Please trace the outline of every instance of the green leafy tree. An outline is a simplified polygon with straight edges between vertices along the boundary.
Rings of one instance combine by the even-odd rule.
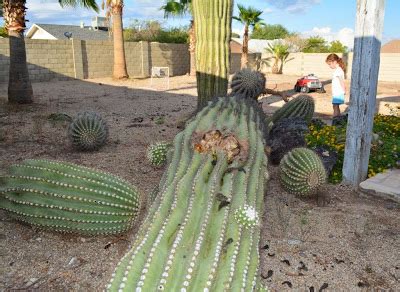
[[[10,55],[9,80],[8,89],[8,101],[11,103],[33,103],[33,93],[32,86],[30,81],[26,59],[26,51],[24,37],[26,7],[26,0],[2,0],[3,4],[3,15],[5,23],[5,28],[9,37]],[[98,7],[95,0],[59,0],[59,4],[62,6],[81,6],[98,11]]]
[[[146,41],[150,42],[171,43],[188,43],[188,31],[187,27],[182,27],[164,28],[162,24],[158,21],[144,21],[134,20],[130,27],[124,30],[124,39],[127,41]]]
[[[244,26],[244,31],[242,48],[241,63],[241,68],[246,68],[248,61],[248,51],[249,31],[249,27],[252,26],[253,28],[264,24],[259,16],[264,12],[251,7],[246,8],[238,3],[239,16],[233,16],[233,20],[234,19],[241,22]]]
[[[288,58],[290,54],[290,50],[289,52],[290,46],[286,44],[279,42],[277,42],[273,44],[269,44],[266,50],[268,53],[272,54],[272,57],[266,59],[274,59],[274,63],[272,67],[272,73],[275,74],[282,74],[283,70],[283,66],[284,64],[293,59],[288,59]],[[280,67],[279,65],[280,62]]]
[[[263,39],[270,40],[279,39],[283,39],[291,35],[292,35],[285,27],[279,24],[265,24],[267,25],[260,26],[256,26],[253,31],[251,35],[252,40],[253,39]]]
[[[339,41],[333,41],[330,43],[329,52],[334,53],[346,53],[348,50],[348,48]]]
[[[323,38],[319,36],[314,36],[314,37],[307,38],[305,47],[303,50],[304,53],[325,53],[329,52],[329,48],[324,38]]]
[[[6,29],[4,27],[0,27],[0,37],[8,37]]]
[[[190,65],[190,76],[196,76],[196,67],[195,50],[196,46],[195,25],[193,16],[192,1],[190,0],[181,0],[177,1],[173,0],[167,0],[166,4],[160,8],[164,11],[164,17],[167,18],[171,16],[182,16],[188,13],[192,15],[192,20],[191,18],[190,26],[188,31],[189,39]]]

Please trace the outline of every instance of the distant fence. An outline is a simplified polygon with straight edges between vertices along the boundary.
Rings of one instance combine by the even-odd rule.
[[[82,79],[106,77],[112,76],[113,58],[113,41],[54,40],[38,40],[26,39],[27,62],[31,80],[35,81],[62,80],[73,78]],[[190,66],[190,58],[187,44],[174,44],[139,42],[125,42],[125,48],[128,74],[132,77],[150,77],[151,66],[164,67],[169,67],[171,76],[188,74]],[[302,76],[311,73],[323,78],[331,78],[331,70],[325,63],[326,54],[293,53],[289,55],[289,60],[283,67],[283,74]],[[400,82],[400,54],[394,53],[381,54],[379,78],[380,81],[395,81]],[[9,68],[9,38],[0,39],[0,83],[8,82]],[[231,56],[231,67],[230,74],[240,70],[240,60],[241,54],[234,52]],[[255,68],[257,59],[269,57],[271,55],[254,53],[249,55],[249,65]],[[351,70],[353,54],[349,53],[343,56],[347,64],[347,78],[351,78]],[[263,71],[270,72],[273,60],[271,60],[270,65],[261,67]]]
[[[113,59],[113,43],[109,41],[58,40],[38,40],[26,39],[26,45],[28,68],[30,76],[33,81],[63,80],[73,78],[82,79],[104,77],[108,77],[112,76]],[[184,44],[171,44],[140,42],[125,42],[125,48],[128,74],[133,77],[149,77],[152,66],[169,67],[171,76],[178,75],[185,75],[189,70],[189,59],[188,45]],[[9,66],[9,38],[0,39],[0,83],[8,82]]]
[[[305,75],[313,73],[319,77],[326,78],[331,77],[332,73],[331,69],[326,65],[325,60],[328,54],[324,53],[293,53],[289,55],[289,61],[283,67],[283,73],[289,75]],[[380,58],[379,81],[389,81],[400,82],[400,53],[381,53]],[[353,57],[353,53],[346,54],[339,54],[344,60],[347,66],[346,76],[349,80],[351,77],[352,65]],[[262,66],[262,71],[271,72],[271,67],[273,63],[271,59],[270,66]],[[262,54],[263,59],[272,56],[269,54]]]

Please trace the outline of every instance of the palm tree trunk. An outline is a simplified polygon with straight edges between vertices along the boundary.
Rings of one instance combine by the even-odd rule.
[[[121,1],[120,3],[111,7],[112,16],[113,38],[114,52],[114,56],[113,79],[125,79],[129,78],[127,71],[125,54],[123,34],[122,14],[123,8],[123,2]]]
[[[248,31],[249,29],[247,24],[245,24],[244,30],[243,43],[242,47],[241,64],[241,69],[246,68],[247,68],[248,62],[248,40],[249,42]]]
[[[33,103],[33,91],[29,76],[27,65],[25,44],[23,32],[25,29],[25,12],[26,14],[25,0],[4,0],[3,6],[4,12],[5,27],[9,36],[10,56],[9,78],[8,91],[8,102],[13,103]]]
[[[272,67],[272,73],[275,74],[279,74],[279,69],[278,64],[279,60],[276,58],[274,61],[274,63]]]
[[[196,26],[196,70],[198,98],[197,109],[199,110],[206,106],[209,101],[216,97],[226,96],[228,87],[228,77],[230,65],[230,51],[231,27],[233,4],[233,0],[193,0],[193,13]]]
[[[196,74],[196,64],[195,49],[196,45],[195,28],[194,20],[192,18],[189,32],[189,42],[190,62],[190,76],[195,76]]]

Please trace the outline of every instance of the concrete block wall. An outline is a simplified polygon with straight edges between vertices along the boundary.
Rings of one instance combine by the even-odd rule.
[[[113,62],[113,43],[110,41],[82,41],[82,50],[83,68],[84,74],[83,72],[84,79],[91,78],[95,78],[108,77],[112,76]]]
[[[188,45],[184,44],[169,44],[153,42],[150,45],[150,51],[151,53],[150,58],[150,62],[151,66],[162,67],[169,67],[170,72],[170,76],[179,75],[183,75],[188,73],[190,69],[190,55],[188,49]]]
[[[9,50],[9,43],[7,38],[2,38],[4,39],[0,39],[0,83],[3,82],[8,82],[9,74],[9,55],[10,57]]]

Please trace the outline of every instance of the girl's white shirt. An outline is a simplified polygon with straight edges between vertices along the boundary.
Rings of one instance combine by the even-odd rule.
[[[339,66],[334,70],[332,80],[332,95],[334,96],[338,96],[344,94],[345,92],[342,87],[340,83],[340,79],[344,81],[344,73],[343,69]]]

